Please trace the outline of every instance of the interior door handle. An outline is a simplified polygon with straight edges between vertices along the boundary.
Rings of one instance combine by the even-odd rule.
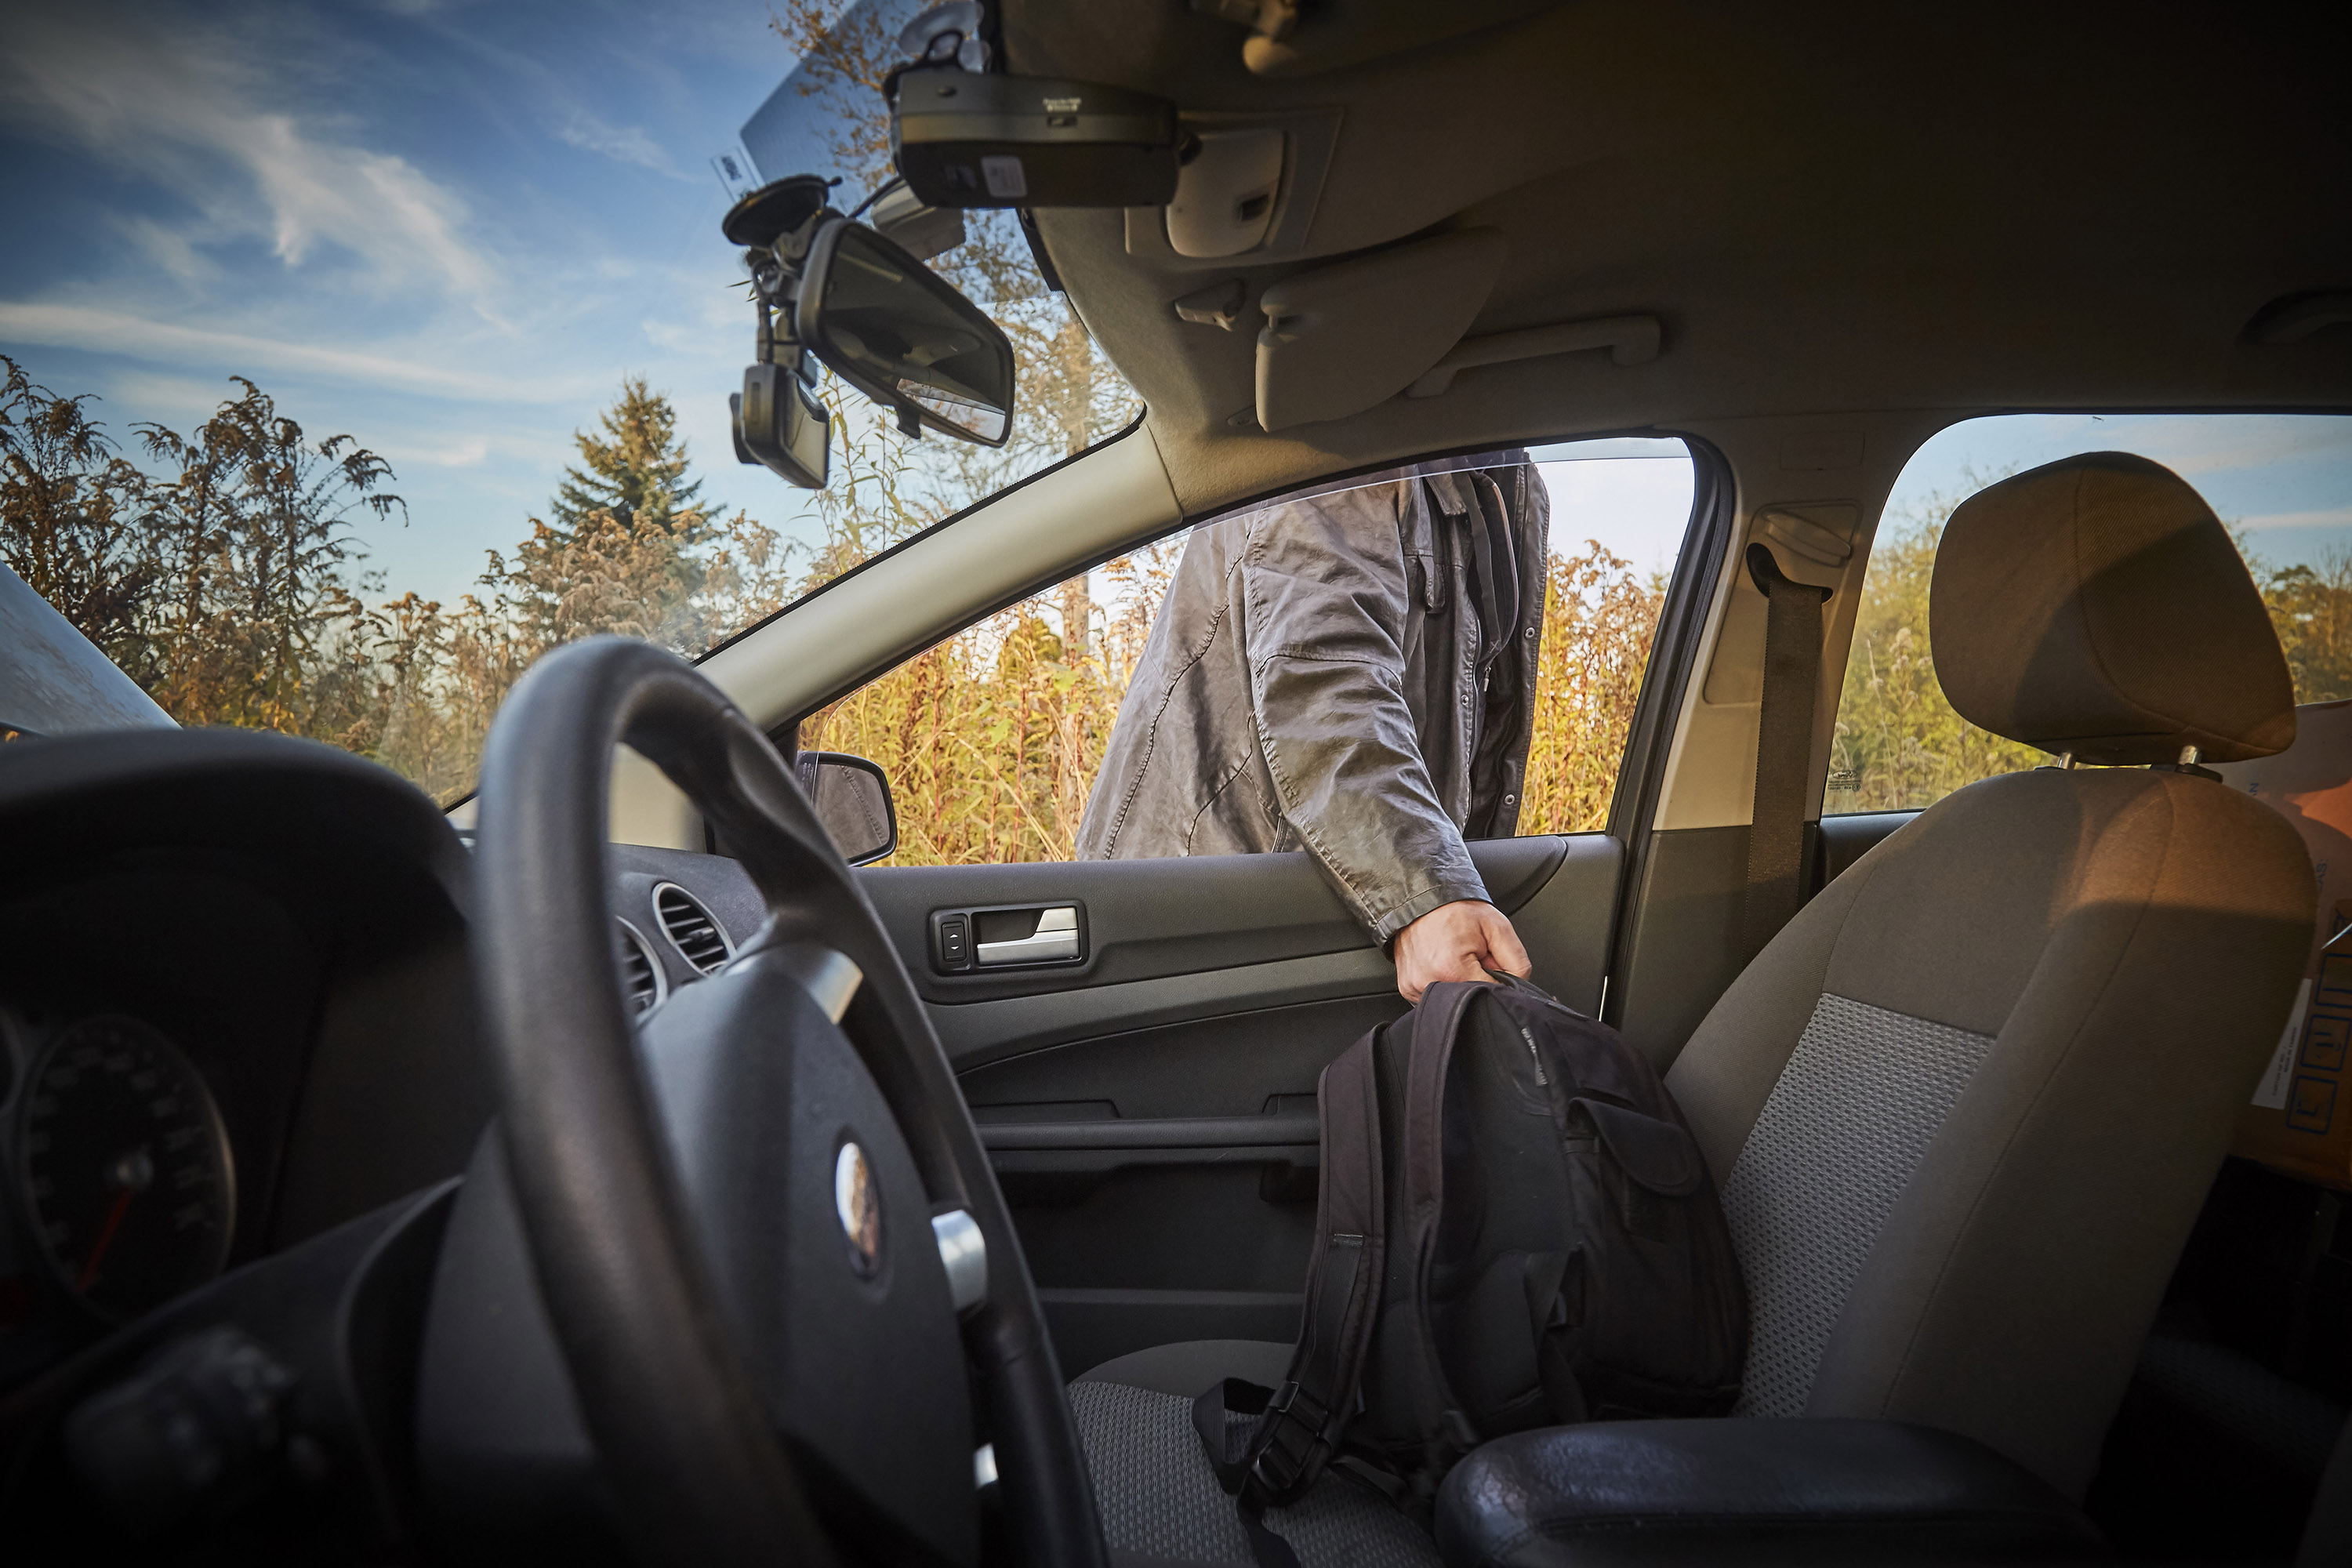
[[[1079,956],[1079,935],[1076,906],[1058,906],[1043,909],[1034,933],[1024,938],[976,943],[976,963],[982,967],[1013,963],[1076,959]]]

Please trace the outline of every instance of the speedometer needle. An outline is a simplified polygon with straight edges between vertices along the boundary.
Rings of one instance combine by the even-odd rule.
[[[152,1160],[143,1147],[135,1149],[116,1160],[109,1173],[116,1192],[94,1244],[79,1271],[75,1289],[85,1292],[97,1281],[100,1266],[122,1223],[131,1199],[152,1183],[154,1173]]]
[[[77,1289],[86,1291],[97,1279],[101,1263],[118,1231],[137,1189],[125,1186],[119,1189],[103,1222],[95,1243],[81,1268],[76,1284]]]

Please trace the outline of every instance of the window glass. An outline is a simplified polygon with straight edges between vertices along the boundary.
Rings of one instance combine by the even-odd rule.
[[[2125,450],[2165,464],[2198,488],[2231,531],[2263,594],[2289,658],[2299,703],[2352,699],[2352,417],[2312,416],[2231,415],[2177,416],[2013,415],[1969,420],[1937,433],[1916,453],[1895,485],[1873,549],[1843,682],[1823,814],[1920,809],[1970,782],[2047,762],[2042,752],[1989,734],[1961,720],[1946,700],[1936,676],[1928,641],[1928,590],[1937,542],[1951,510],[1969,495],[2003,478],[2067,456],[2100,450]]]
[[[1550,580],[1545,601],[1540,664],[1527,772],[1527,802],[1517,825],[1519,835],[1596,831],[1604,827],[1668,585],[1690,517],[1695,473],[1686,446],[1677,439],[1615,439],[1555,445],[1530,451],[1550,495]]]
[[[728,405],[754,351],[747,269],[719,223],[741,186],[804,171],[840,176],[834,205],[851,210],[886,178],[889,128],[878,87],[918,0],[795,0],[652,26],[635,7],[572,9],[555,27],[534,7],[338,6],[290,0],[267,24],[231,25],[194,0],[160,0],[133,29],[67,7],[11,14],[0,146],[18,234],[43,237],[0,252],[0,556],[181,722],[268,728],[331,742],[393,766],[446,804],[470,792],[485,733],[511,683],[548,649],[600,632],[642,637],[692,658],[894,542],[1121,428],[1138,403],[1040,272],[1013,213],[968,213],[964,241],[931,263],[1001,322],[1019,356],[1012,438],[993,452],[938,437],[909,442],[864,397],[823,378],[834,420],[833,487],[814,495],[735,458]]]
[[[1227,520],[1212,520],[1007,609],[936,647],[803,722],[801,745],[870,757],[891,776],[901,830],[895,865],[1070,859],[1078,853],[1095,787],[1184,553]],[[1519,834],[1589,831],[1604,825],[1636,699],[1692,501],[1692,461],[1678,439],[1573,442],[1529,450],[1532,476],[1549,505],[1549,548],[1537,609],[1538,669],[1528,713],[1523,789],[1507,785]],[[1214,709],[1232,758],[1255,746],[1246,694],[1190,691],[1182,700]],[[1145,823],[1152,853],[1233,852],[1237,845],[1192,824]],[[1296,499],[1301,506],[1395,484],[1391,474],[1307,489]],[[1194,782],[1224,810],[1239,783],[1209,775]],[[1507,482],[1515,467],[1484,468]]]

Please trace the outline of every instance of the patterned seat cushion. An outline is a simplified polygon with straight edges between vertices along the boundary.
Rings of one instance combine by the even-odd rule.
[[[1191,1399],[1112,1383],[1081,1382],[1070,1386],[1072,1406],[1094,1481],[1108,1542],[1113,1551],[1188,1563],[1251,1565],[1254,1560],[1233,1500],[1222,1491],[1192,1426]],[[1433,1568],[1440,1561],[1432,1538],[1370,1485],[1334,1468],[1295,1505],[1267,1510],[1266,1522],[1294,1548],[1303,1568]]]

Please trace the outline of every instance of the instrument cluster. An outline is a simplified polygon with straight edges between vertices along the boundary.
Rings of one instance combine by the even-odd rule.
[[[129,1321],[217,1276],[227,1260],[238,1215],[235,1153],[211,1088],[185,1051],[160,1028],[130,1014],[100,1011],[39,1023],[0,1005],[0,1156],[5,1156],[6,1188],[0,1234],[0,1383],[97,1328]]]

